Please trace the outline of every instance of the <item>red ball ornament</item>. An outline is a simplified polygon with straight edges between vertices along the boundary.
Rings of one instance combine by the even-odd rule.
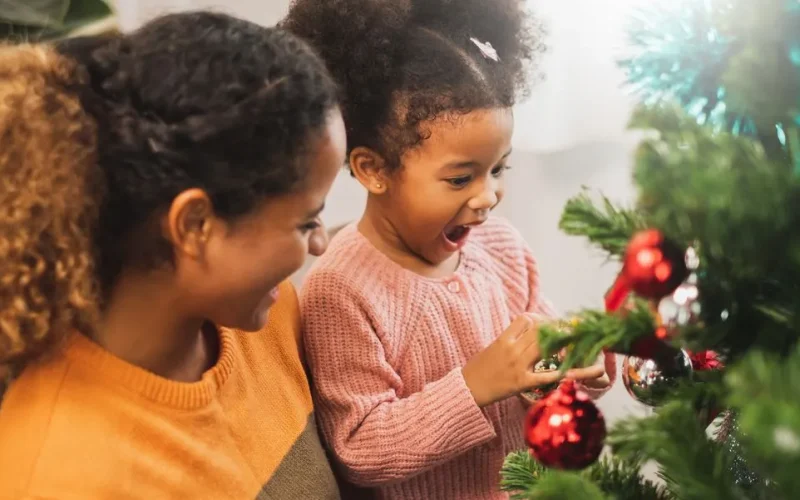
[[[587,394],[577,390],[574,381],[568,380],[563,382],[559,388],[532,406],[527,415],[525,423],[525,438],[532,454],[540,463],[547,467],[569,470],[583,469],[596,461],[602,451],[606,434],[606,428],[603,415]]]
[[[709,371],[723,369],[724,367],[724,363],[720,357],[716,352],[709,350],[695,352],[687,351],[691,360],[694,371]]]
[[[606,297],[606,310],[617,311],[631,290],[643,298],[658,300],[674,291],[688,276],[688,271],[686,263],[686,251],[665,239],[662,233],[658,230],[650,229],[635,234],[628,245],[624,259],[622,271]]]

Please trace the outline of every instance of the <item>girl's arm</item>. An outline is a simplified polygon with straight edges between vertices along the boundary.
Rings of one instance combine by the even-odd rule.
[[[325,272],[310,277],[303,294],[302,308],[306,351],[315,389],[315,401],[323,436],[341,464],[347,479],[357,485],[367,487],[405,480],[448,461],[476,446],[493,439],[496,435],[492,425],[477,405],[465,383],[460,367],[427,385],[420,391],[402,398],[398,396],[403,387],[403,380],[387,360],[387,349],[395,349],[389,342],[385,345],[370,323],[367,302],[344,278]]]

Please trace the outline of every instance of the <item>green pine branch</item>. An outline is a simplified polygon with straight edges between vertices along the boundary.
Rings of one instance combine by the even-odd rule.
[[[768,475],[773,480],[775,489],[781,492],[781,498],[794,498],[800,489],[800,437],[800,348],[795,348],[787,357],[755,351],[745,357],[727,372],[726,381],[729,392],[728,403],[737,410],[739,427],[743,435],[739,438],[747,451],[747,460],[757,470]]]
[[[649,480],[645,480],[640,476],[638,464],[623,461],[618,458],[604,458],[597,464],[587,470],[586,475],[592,481],[613,500],[668,500],[672,498],[668,491]]]
[[[511,493],[511,500],[524,500],[529,497],[542,476],[547,470],[531,456],[531,454],[525,451],[520,451],[508,455],[501,470],[501,482],[500,484],[502,491]]]
[[[563,211],[559,225],[560,229],[569,235],[586,237],[593,244],[607,252],[612,256],[621,256],[624,252],[630,238],[636,231],[646,228],[646,223],[639,213],[632,210],[625,210],[615,207],[607,197],[602,196],[599,206],[591,198],[588,192],[586,190],[568,201]]]
[[[562,228],[570,234],[582,235],[612,255],[622,254],[630,234],[645,226],[656,227],[679,245],[696,247],[702,260],[698,274],[702,308],[700,320],[673,332],[693,350],[713,349],[724,353],[733,362],[753,348],[783,353],[795,344],[800,336],[800,296],[797,285],[800,281],[800,224],[800,179],[793,176],[792,169],[767,156],[761,144],[751,138],[719,133],[700,125],[677,107],[641,107],[632,118],[632,127],[657,129],[639,148],[636,159],[635,180],[640,189],[637,212],[617,209],[605,198],[596,205],[585,191],[569,201],[562,216]],[[627,332],[612,332],[598,315],[584,314],[595,330],[587,339],[559,343],[561,347],[573,342],[581,342],[580,357],[598,351],[598,343],[617,347],[619,338],[631,339]]]
[[[572,473],[559,471],[554,471],[543,476],[533,491],[525,498],[533,500],[566,500],[570,499],[593,500],[611,500],[590,479],[580,475]]]
[[[568,473],[545,468],[527,452],[521,451],[508,456],[501,472],[501,489],[510,493],[512,500],[541,499],[575,499],[634,500],[668,500],[671,496],[652,482],[641,479],[638,465],[613,458],[604,458],[583,472],[577,473]]]
[[[678,109],[666,107],[642,107],[635,114],[632,122],[636,127],[656,129],[658,133],[642,143],[637,152],[634,177],[640,192],[638,204],[647,220],[681,245],[699,244],[703,263],[709,273],[713,270],[717,278],[762,279],[786,264],[787,238],[796,239],[797,232],[793,230],[799,217],[793,209],[799,206],[797,180],[792,175],[791,169],[768,158],[761,144],[749,138],[722,134],[701,126]]]
[[[681,401],[673,401],[660,408],[655,416],[643,419],[632,418],[620,422],[609,435],[607,442],[620,458],[639,464],[652,459],[660,465],[662,478],[666,481],[670,493],[683,500],[729,500],[746,498],[744,492],[735,484],[732,468],[733,459],[720,444],[708,439],[705,432],[705,424],[699,421],[692,405]]]
[[[542,325],[539,329],[539,341],[544,355],[552,355],[567,347],[567,353],[560,367],[563,371],[576,366],[584,366],[594,363],[602,350],[607,348],[614,352],[621,353],[631,352],[632,346],[639,340],[653,336],[656,327],[654,318],[646,302],[637,300],[634,307],[624,315],[610,315],[600,311],[589,310],[581,312],[576,316],[577,322],[569,334],[551,325]]]

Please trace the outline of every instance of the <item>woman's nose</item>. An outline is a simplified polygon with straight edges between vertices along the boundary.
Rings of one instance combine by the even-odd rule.
[[[329,237],[325,227],[322,225],[313,231],[309,238],[309,254],[316,257],[321,256],[327,249],[329,241]]]

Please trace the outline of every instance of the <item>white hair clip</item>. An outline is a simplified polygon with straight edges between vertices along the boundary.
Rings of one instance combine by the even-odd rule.
[[[487,42],[482,42],[475,38],[471,36],[470,41],[478,47],[482,54],[485,58],[490,59],[495,62],[501,62],[497,52],[494,48],[491,43]]]

